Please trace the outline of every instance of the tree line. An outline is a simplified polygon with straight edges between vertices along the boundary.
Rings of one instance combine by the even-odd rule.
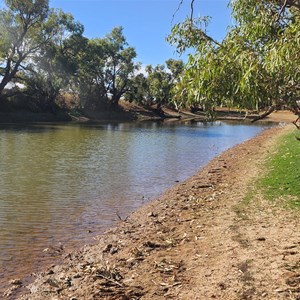
[[[155,103],[159,106],[168,103],[179,109],[183,107],[201,108],[207,111],[209,117],[214,117],[214,110],[218,105],[258,111],[268,106],[267,114],[281,106],[285,106],[299,115],[300,97],[300,5],[298,0],[229,0],[234,24],[228,30],[225,38],[221,42],[208,35],[209,17],[194,18],[193,0],[191,2],[191,15],[184,21],[174,26],[167,41],[176,46],[179,53],[183,53],[188,49],[193,49],[193,54],[189,55],[188,63],[184,65],[182,61],[170,59],[163,65],[147,66],[144,72],[140,71],[141,65],[135,61],[136,57],[135,49],[127,44],[122,27],[116,27],[104,37],[91,39],[85,38],[83,25],[75,21],[73,16],[60,10],[50,8],[48,0],[5,0],[5,8],[0,10],[0,108],[12,100],[21,102],[35,110],[54,110],[58,103],[64,104],[65,96],[70,94],[75,106],[92,108],[103,107],[116,108],[121,98],[147,105]]]
[[[173,93],[172,88],[183,68],[183,61],[170,59],[164,65],[148,66],[141,73],[141,64],[135,61],[137,54],[134,48],[128,45],[121,26],[114,28],[105,37],[89,39],[84,36],[84,26],[75,20],[72,15],[57,9],[49,8],[49,0],[6,0],[4,8],[0,10],[0,109],[12,103],[20,107],[25,107],[35,111],[55,111],[57,107],[66,105],[66,99],[69,99],[67,104],[77,108],[87,107],[93,109],[101,108],[112,109],[118,107],[119,100],[123,98],[145,105],[150,105],[154,103],[161,105],[170,101]]]

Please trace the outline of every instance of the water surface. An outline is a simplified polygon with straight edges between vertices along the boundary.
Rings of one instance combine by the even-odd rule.
[[[20,277],[37,270],[40,265],[51,260],[51,247],[76,247],[91,241],[93,236],[99,234],[114,223],[118,214],[124,217],[131,212],[179,181],[184,180],[193,174],[217,154],[234,145],[252,137],[264,128],[257,125],[231,125],[219,122],[212,124],[195,123],[189,124],[133,123],[92,125],[14,125],[0,127],[0,263],[0,288],[9,278]]]

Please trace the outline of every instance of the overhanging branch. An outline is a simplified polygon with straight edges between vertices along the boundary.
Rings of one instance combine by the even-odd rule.
[[[183,2],[183,0],[181,0],[177,8],[172,17],[172,22],[170,23],[173,23],[175,16],[178,12],[179,11],[181,6],[182,6]]]
[[[191,0],[191,6],[190,4],[191,9],[191,13],[190,18],[192,22],[193,19],[194,5],[194,1],[196,0]]]

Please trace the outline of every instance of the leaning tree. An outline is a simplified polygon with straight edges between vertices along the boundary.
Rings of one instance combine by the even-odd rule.
[[[74,37],[82,34],[83,29],[82,25],[74,21],[71,16],[60,11],[49,8],[49,0],[5,0],[5,4],[4,8],[0,9],[0,103],[10,90],[6,88],[12,83],[19,82],[37,89],[37,84],[42,84],[41,89],[46,90],[51,84],[51,89],[54,90],[54,77],[57,76],[57,68],[50,74],[52,68],[54,63],[58,64],[58,60],[62,61],[62,59],[67,57],[62,51],[61,46],[66,43],[67,39],[70,40],[70,36]],[[64,52],[68,47],[64,47]]]
[[[23,69],[27,66],[23,65],[28,58],[33,54],[40,50],[41,46],[52,37],[44,25],[50,12],[48,2],[48,0],[40,0],[36,1],[26,0],[22,1],[18,0],[5,0],[6,7],[0,10],[0,73],[1,77],[0,84],[0,95],[2,95],[5,88],[17,75],[18,71]]]
[[[189,59],[177,88],[178,92],[185,100],[186,104],[198,104],[211,113],[216,105],[223,105],[253,110],[269,109],[262,116],[269,114],[279,106],[285,106],[299,116],[300,108],[300,1],[296,0],[233,0],[229,2],[235,23],[228,31],[226,36],[221,42],[208,35],[206,31],[209,21],[208,17],[193,19],[193,0],[191,14],[184,22],[175,25],[168,39],[170,43],[176,45],[179,52],[183,52],[192,47],[195,51],[193,55],[189,55]]]

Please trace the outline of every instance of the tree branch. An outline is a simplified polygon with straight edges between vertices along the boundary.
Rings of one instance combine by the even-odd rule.
[[[191,8],[191,12],[190,16],[191,22],[193,19],[194,5],[194,1],[196,0],[191,0],[191,6],[190,4]]]
[[[202,33],[204,37],[212,42],[220,47],[222,46],[222,45],[211,37],[207,35],[203,30]]]
[[[270,114],[275,110],[275,106],[273,105],[269,107],[267,111],[263,113],[263,114],[256,117],[250,122],[253,123],[266,117]]]
[[[284,0],[284,3],[281,8],[276,19],[276,22],[279,21],[279,20],[281,16],[281,15],[286,7],[287,5],[287,1],[289,0]]]
[[[178,12],[179,11],[181,6],[182,6],[184,0],[181,0],[177,8],[172,17],[171,25],[173,23],[175,16]]]
[[[296,123],[300,120],[300,115],[296,120],[292,122],[296,127],[299,131],[300,130],[300,126]]]

